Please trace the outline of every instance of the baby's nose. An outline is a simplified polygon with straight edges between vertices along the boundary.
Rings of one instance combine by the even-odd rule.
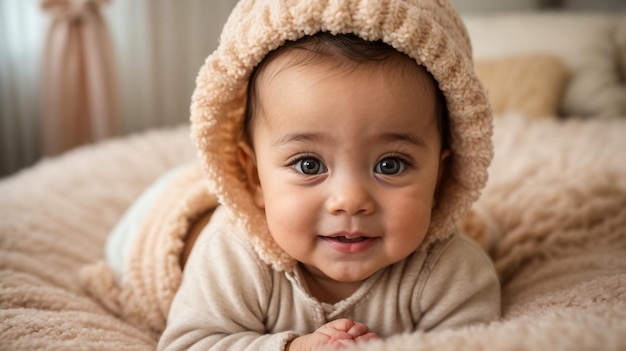
[[[327,201],[326,206],[327,211],[332,214],[363,215],[372,214],[375,210],[375,202],[369,187],[367,183],[361,180],[351,177],[341,181],[337,181],[333,187]]]

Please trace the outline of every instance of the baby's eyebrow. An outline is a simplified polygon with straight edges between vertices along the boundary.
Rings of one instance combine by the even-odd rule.
[[[424,148],[427,148],[427,144],[421,136],[411,133],[385,133],[381,135],[380,139],[383,141],[395,142],[393,141],[407,142],[416,146]]]
[[[377,139],[384,142],[405,142],[423,148],[427,148],[427,145],[423,138],[413,133],[385,133],[380,135]],[[323,141],[325,135],[316,133],[291,133],[282,136],[273,142],[271,146],[281,146],[291,142],[318,142]]]
[[[310,142],[319,141],[323,139],[322,135],[315,133],[291,133],[283,136],[273,142],[271,146],[280,146],[292,142]]]

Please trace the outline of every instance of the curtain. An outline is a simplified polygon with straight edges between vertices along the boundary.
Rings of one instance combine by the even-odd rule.
[[[223,25],[237,0],[113,0],[100,8],[101,17],[106,23],[112,39],[117,80],[114,90],[118,100],[118,118],[116,126],[121,135],[139,132],[150,129],[188,123],[190,98],[194,88],[197,72],[207,56],[215,49]],[[39,86],[44,75],[42,66],[49,56],[43,54],[46,41],[52,30],[60,30],[56,9],[43,10],[41,0],[0,0],[0,178],[34,163],[43,156],[42,135],[56,129],[58,125],[48,122],[45,131],[40,124],[44,112],[38,101]],[[114,129],[104,119],[94,117],[98,125],[73,125],[74,130],[83,130],[82,136],[92,135],[95,141]],[[80,18],[85,9],[77,7],[68,15]],[[110,107],[105,106],[95,112],[101,112]],[[59,93],[51,87],[50,93]],[[82,3],[76,0],[74,6]]]
[[[119,133],[118,95],[114,61],[113,46],[107,27],[100,13],[100,6],[108,2],[107,0],[43,0],[42,7],[52,14],[52,21],[47,37],[43,59],[41,93],[41,128],[43,155],[56,155],[79,145],[101,140]]]
[[[125,133],[139,132],[148,128],[173,126],[187,123],[189,119],[189,108],[198,70],[206,58],[217,46],[219,35],[226,20],[237,0],[116,0],[104,9],[116,47],[118,63],[123,118],[122,127]]]
[[[39,125],[38,88],[40,72],[40,61],[44,40],[44,34],[48,25],[48,20],[41,10],[39,0],[0,0],[0,176],[9,174],[25,166],[33,163],[40,157],[40,144],[38,135]]]

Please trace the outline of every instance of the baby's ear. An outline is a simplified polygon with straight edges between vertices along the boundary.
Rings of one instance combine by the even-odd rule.
[[[248,187],[248,191],[252,194],[255,204],[260,208],[264,208],[264,200],[257,167],[256,158],[253,150],[247,143],[242,141],[238,145],[237,155],[240,165],[245,170]]]

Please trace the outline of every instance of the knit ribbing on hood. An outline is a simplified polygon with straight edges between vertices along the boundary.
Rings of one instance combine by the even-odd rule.
[[[491,139],[492,129],[491,111],[486,94],[474,71],[469,37],[461,18],[445,0],[310,0],[243,0],[238,3],[224,27],[218,48],[207,58],[198,75],[191,105],[192,138],[197,147],[199,158],[206,173],[210,189],[249,235],[260,258],[278,270],[292,270],[297,263],[277,245],[270,235],[263,210],[255,205],[247,183],[244,169],[240,166],[237,157],[237,144],[241,140],[248,82],[252,70],[270,52],[286,42],[319,32],[338,34],[352,33],[367,41],[381,40],[412,58],[431,73],[445,96],[449,119],[451,156],[439,190],[428,233],[421,248],[450,235],[457,221],[478,197],[487,180],[487,170],[493,155]]]

